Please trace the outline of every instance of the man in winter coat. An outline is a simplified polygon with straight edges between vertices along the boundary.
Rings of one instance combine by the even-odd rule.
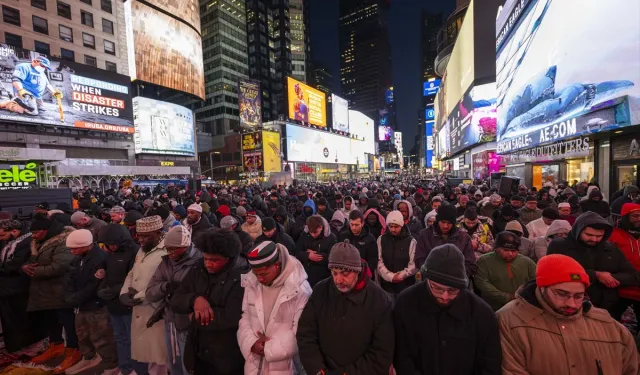
[[[489,202],[482,206],[479,212],[480,215],[491,218],[493,217],[494,213],[500,209],[502,205],[502,197],[497,194],[492,194],[489,199]]]
[[[27,229],[27,227],[17,220],[6,219],[0,221],[0,242],[5,243],[0,252],[0,322],[2,327],[5,349],[10,353],[18,351],[31,345],[44,338],[42,333],[38,332],[37,325],[32,320],[32,315],[27,313],[27,308],[29,297],[29,277],[22,273],[20,269],[28,260],[30,256],[31,233]]]
[[[618,247],[625,257],[637,272],[640,272],[640,204],[634,203],[625,203],[621,210],[622,219],[618,222],[618,226],[614,228],[609,241]],[[636,286],[619,288],[619,300],[615,307],[611,309],[611,314],[613,318],[619,321],[629,306],[632,306],[637,316],[640,315],[640,287]]]
[[[93,235],[96,240],[100,229],[106,225],[106,222],[95,217],[91,217],[82,211],[78,211],[71,215],[71,220],[72,224],[78,228],[82,229],[86,229],[92,232]]]
[[[415,263],[419,266],[423,265],[430,251],[436,247],[447,243],[455,245],[462,253],[465,259],[465,266],[468,278],[472,278],[476,271],[476,259],[469,235],[465,232],[457,230],[455,225],[456,221],[456,210],[454,206],[446,205],[439,208],[434,225],[421,231],[417,243],[415,259]]]
[[[286,233],[285,234],[284,228],[273,219],[271,218],[265,218],[262,223],[262,229],[263,233],[256,239],[255,244],[256,246],[265,241],[271,241],[284,246],[288,250],[291,255],[296,256],[296,246],[292,238]]]
[[[237,335],[239,345],[245,360],[244,375],[268,374],[277,375],[294,375],[298,353],[296,334],[299,318],[311,294],[311,288],[306,280],[307,276],[302,265],[283,245],[268,241],[263,241],[247,255],[252,272],[242,275],[241,285],[245,288],[242,308],[243,312]]]
[[[553,221],[549,227],[545,236],[543,237],[537,237],[534,242],[534,249],[535,257],[534,261],[538,261],[547,254],[547,250],[549,245],[554,238],[565,238],[571,230],[571,225],[565,220],[558,220]]]
[[[479,292],[481,297],[496,311],[503,307],[507,303],[515,298],[515,294],[519,287],[530,280],[535,279],[535,270],[536,266],[534,261],[527,257],[519,254],[520,242],[521,239],[516,235],[510,232],[500,232],[495,241],[494,252],[485,254],[477,260],[478,270],[474,279],[474,285]]]
[[[106,260],[107,254],[94,243],[92,233],[84,228],[71,232],[66,239],[66,245],[75,256],[65,299],[76,311],[75,318],[76,331],[79,342],[79,349],[83,357],[81,361],[65,370],[66,375],[73,375],[101,365],[105,368],[104,375],[114,375],[119,373],[117,358],[117,351],[108,310],[104,301],[97,296],[97,291],[100,283],[105,277]]]
[[[573,226],[576,220],[576,217],[571,214],[571,207],[570,203],[564,202],[558,204],[558,208],[559,218],[561,220],[565,220],[567,221]]]
[[[135,370],[137,374],[145,374],[148,370],[148,364],[135,361],[131,359],[131,335],[132,307],[123,304],[119,298],[121,289],[128,274],[133,267],[139,247],[134,241],[126,227],[118,224],[109,224],[100,231],[98,241],[103,244],[107,255],[105,266],[106,276],[102,280],[97,293],[98,297],[105,301],[109,313],[118,355],[118,367],[123,374],[127,374]]]
[[[461,232],[465,232],[471,237],[471,245],[475,254],[476,259],[485,254],[493,250],[494,238],[491,232],[490,220],[486,218],[479,218],[475,209],[467,209],[462,219],[458,219],[458,228]]]
[[[386,229],[386,225],[384,217],[381,213],[379,209],[375,208],[369,208],[368,210],[364,211],[365,223],[368,228],[370,233],[376,238],[383,234]]]
[[[626,185],[623,191],[623,195],[615,200],[611,205],[611,213],[618,215],[620,216],[623,205],[627,203],[632,203],[636,201],[640,193],[640,189],[634,185]]]
[[[355,204],[352,197],[350,196],[346,196],[343,200],[343,208],[339,209],[346,215],[344,216],[349,217],[349,214],[353,211],[358,209],[355,208]]]
[[[366,193],[363,192],[359,194],[358,199],[357,209],[364,213],[365,211],[366,213],[369,203],[369,199],[366,194]]]
[[[549,246],[547,254],[560,254],[572,257],[584,268],[589,276],[591,283],[587,291],[591,301],[596,306],[614,312],[618,301],[618,287],[640,286],[640,276],[618,248],[607,241],[613,229],[609,223],[598,214],[591,212],[586,212],[577,218],[568,237],[564,238],[554,239]]]
[[[519,217],[521,222],[525,226],[531,222],[538,219],[542,217],[542,210],[537,207],[537,197],[532,195],[526,197],[524,207],[518,209]]]
[[[603,200],[603,196],[599,189],[592,189],[593,185],[592,188],[588,196],[588,199],[582,200],[580,203],[580,205],[582,212],[592,211],[597,213],[604,218],[608,218],[611,213],[609,204]]]
[[[312,287],[320,281],[330,276],[330,272],[327,268],[329,254],[331,249],[336,242],[336,237],[331,231],[328,223],[324,218],[319,215],[313,215],[307,219],[307,226],[304,233],[301,235],[296,244],[296,255],[303,265],[308,276],[309,283]]]
[[[189,206],[187,210],[187,217],[182,221],[182,225],[186,227],[191,233],[192,238],[194,238],[201,232],[209,228],[213,227],[206,216],[203,213],[202,207],[198,204],[193,203]]]
[[[336,210],[333,215],[329,223],[331,228],[332,233],[337,237],[341,231],[345,228],[346,224],[346,218],[343,212],[338,210]]]
[[[186,341],[184,357],[184,366],[193,375],[242,375],[245,362],[239,347],[237,337],[241,315],[244,291],[241,285],[241,275],[250,271],[245,257],[241,253],[241,245],[237,237],[228,230],[213,229],[194,239],[194,244],[203,254],[203,259],[193,267],[171,298],[172,311],[179,314],[193,314]]]
[[[412,237],[404,223],[403,217],[400,211],[393,211],[388,214],[386,222],[388,226],[387,231],[377,239],[378,254],[379,262],[378,260],[377,270],[380,277],[380,284],[383,290],[395,296],[408,287],[415,284],[414,276],[417,270],[414,259],[416,246],[416,240]]]
[[[323,198],[318,199],[317,204],[317,214],[322,216],[324,218],[329,222],[331,221],[333,216],[334,212],[328,205],[327,199],[323,197]]]
[[[81,360],[81,355],[78,349],[78,341],[75,328],[75,315],[71,306],[63,300],[68,286],[69,274],[74,256],[66,246],[66,239],[72,229],[45,217],[35,216],[31,224],[31,258],[21,267],[21,271],[30,278],[28,311],[37,313],[33,316],[43,327],[49,337],[49,347],[45,352],[30,361],[34,363],[41,364],[57,357],[64,356],[62,363],[54,369],[54,374],[60,374]],[[65,340],[62,335],[63,328],[65,333]]]
[[[281,225],[284,229],[284,233],[291,235],[295,222],[295,220],[287,214],[286,208],[283,206],[278,206],[273,217],[277,223]]]
[[[320,282],[314,287],[313,292],[300,317],[296,336],[302,365],[308,374],[389,375],[392,362],[394,342],[391,301],[383,290],[369,279],[369,272],[358,251],[352,244],[342,242],[335,245],[331,250],[328,265],[331,271],[331,277]]]
[[[377,270],[378,256],[378,252],[376,240],[370,233],[364,222],[364,217],[362,212],[358,210],[352,210],[349,215],[349,226],[340,233],[338,237],[338,242],[343,242],[349,239],[349,243],[357,248],[360,254],[361,259],[366,261],[370,269]]]
[[[168,351],[169,370],[172,375],[188,375],[183,366],[183,362],[187,331],[190,324],[189,316],[185,314],[174,314],[169,302],[172,296],[191,269],[202,257],[202,253],[191,244],[191,234],[184,226],[177,226],[171,228],[164,238],[164,243],[167,253],[162,259],[147,287],[145,295],[147,301],[159,304],[155,312],[158,316],[146,324],[155,324],[156,320],[164,319],[166,330],[166,343]]]
[[[535,253],[534,242],[523,236],[523,227],[520,222],[516,220],[511,220],[505,227],[505,231],[511,232],[519,237],[520,249],[520,254],[521,254],[533,260],[535,259]]]
[[[302,208],[302,212],[297,216],[291,236],[293,240],[297,242],[300,237],[304,231],[306,225],[306,221],[310,216],[314,215],[316,211],[316,207],[314,201],[309,198],[304,204]]]
[[[235,233],[240,241],[242,246],[242,253],[246,255],[252,248],[254,244],[254,241],[248,233],[242,230],[237,218],[231,215],[225,217],[220,221],[220,225],[222,229],[228,229]]]
[[[398,210],[402,214],[404,222],[404,226],[406,226],[410,233],[413,238],[417,240],[420,232],[424,227],[421,221],[417,218],[413,216],[413,209],[411,204],[406,200],[401,200],[395,202],[393,206],[394,210]]]
[[[251,209],[247,211],[246,218],[246,222],[242,224],[241,228],[245,232],[254,240],[262,234],[262,221],[257,215],[255,210]]]
[[[472,375],[476,374],[501,375],[501,359],[498,328],[495,314],[486,303],[467,288],[469,281],[465,267],[465,257],[454,244],[445,244],[434,248],[429,254],[421,271],[421,282],[403,291],[398,297],[395,304],[394,313],[396,344],[394,365],[397,375],[416,375],[443,374]]]
[[[542,217],[539,218],[530,222],[525,226],[529,234],[529,239],[534,240],[539,237],[545,237],[548,229],[554,220],[560,219],[557,211],[551,208],[546,208],[542,210]]]
[[[523,374],[538,375],[561,374],[605,374],[637,375],[639,370],[638,363],[638,354],[633,337],[626,328],[610,317],[606,310],[594,307],[585,297],[587,289],[590,285],[590,277],[583,267],[572,258],[557,254],[544,256],[538,263],[535,281],[528,282],[519,292],[515,300],[510,302],[497,312],[501,337],[503,374]]]
[[[167,349],[165,337],[165,321],[161,320],[151,327],[147,327],[147,323],[157,309],[159,304],[146,300],[146,290],[159,264],[167,253],[164,242],[163,222],[159,216],[155,215],[139,219],[136,224],[138,238],[141,246],[136,256],[133,267],[127,276],[120,292],[120,300],[123,304],[133,307],[131,329],[131,358],[139,362],[149,363],[149,374],[162,374],[166,371],[167,359]]]

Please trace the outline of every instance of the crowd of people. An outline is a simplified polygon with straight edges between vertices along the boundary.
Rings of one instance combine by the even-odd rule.
[[[179,187],[126,187],[100,192],[86,188],[74,194],[73,204],[45,201],[36,206],[31,220],[21,221],[0,209],[0,320],[5,349],[28,366],[52,366],[54,374],[72,375],[99,368],[105,374],[313,375],[550,374],[636,375],[640,373],[633,312],[640,314],[640,205],[637,186],[627,186],[606,202],[597,184],[547,183],[539,190],[522,185],[507,195],[485,186],[448,186],[445,180],[396,179],[387,181],[348,181],[265,188],[259,185],[211,186],[195,192]]]

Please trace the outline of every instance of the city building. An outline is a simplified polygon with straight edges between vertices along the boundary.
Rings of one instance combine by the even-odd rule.
[[[422,81],[426,81],[436,76],[434,64],[437,54],[437,38],[438,32],[442,29],[444,17],[442,13],[432,13],[423,10],[421,17],[421,65]]]
[[[317,62],[313,62],[311,68],[309,76],[309,85],[323,92],[327,95],[328,100],[330,100],[331,94],[336,92],[333,86],[333,76],[327,67],[321,65]]]
[[[384,0],[341,0],[339,6],[339,25],[340,75],[342,96],[349,101],[350,107],[362,112],[372,118],[378,118],[379,110],[385,107],[385,93],[392,84],[391,69],[391,54],[387,29],[387,21],[389,2]]]

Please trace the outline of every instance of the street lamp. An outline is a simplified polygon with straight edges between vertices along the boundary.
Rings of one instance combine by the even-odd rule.
[[[210,152],[209,157],[210,155],[210,170],[213,170],[214,169],[213,165],[212,154],[216,154],[218,155],[221,153],[218,151],[213,151],[215,152]]]

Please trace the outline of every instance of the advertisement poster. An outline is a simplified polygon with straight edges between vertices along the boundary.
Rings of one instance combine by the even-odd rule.
[[[374,121],[370,118],[359,111],[349,110],[349,127],[351,135],[356,135],[358,139],[362,140],[363,138],[366,143],[365,152],[372,154],[376,154],[375,149],[375,136]]]
[[[340,131],[349,132],[349,114],[348,101],[332,93],[332,103],[333,129]]]
[[[274,132],[262,131],[263,150],[263,154],[264,172],[280,172],[282,167],[281,162],[281,153],[280,148],[281,144],[280,139],[280,133]]]
[[[356,164],[356,157],[351,150],[351,138],[322,131],[313,130],[305,127],[288,124],[286,126],[287,152],[287,161],[319,163],[334,163],[347,164]]]
[[[425,149],[425,160],[427,168],[433,168],[434,150],[434,138],[433,133],[434,121],[427,121],[425,124],[426,146]]]
[[[262,150],[262,132],[254,132],[252,133],[246,133],[242,135],[242,151],[247,151]]]
[[[263,166],[263,159],[262,152],[256,151],[252,152],[247,152],[243,153],[243,164],[245,172],[257,172],[262,170]]]
[[[498,153],[508,152],[562,139],[636,124],[640,123],[640,50],[638,46],[640,2],[623,0],[600,1],[596,0],[585,0],[578,3],[567,0],[508,0],[496,22],[496,63],[498,119],[497,129]]]
[[[145,0],[150,4],[164,10],[168,13],[182,20],[194,28],[200,33],[201,33],[200,9],[198,0],[182,0],[178,1],[174,0]]]
[[[472,146],[476,144],[495,141],[496,137],[496,131],[497,113],[495,95],[495,83],[492,83],[479,86],[471,87],[454,109],[449,117],[450,130],[450,151],[454,154],[464,149]]]
[[[324,127],[327,127],[326,116],[326,94],[290,77],[287,77],[288,85],[288,96],[289,118],[308,124]]]
[[[193,112],[187,108],[174,104],[136,96],[133,101],[135,132],[134,138],[136,154],[146,153],[155,154],[170,154],[188,156],[195,156],[194,120]]]
[[[423,85],[423,96],[432,96],[437,94],[440,86],[441,81],[440,79],[436,79],[436,80],[424,82]]]
[[[379,137],[379,141],[383,142],[386,141],[391,141],[393,137],[393,130],[391,127],[387,126],[379,126],[379,132],[378,130]]]
[[[392,103],[393,101],[394,103],[394,92],[393,87],[391,87],[385,91],[385,102],[387,105]]]
[[[63,60],[55,60],[35,52],[0,43],[0,120],[4,121],[48,125],[65,126],[111,132],[134,133],[129,77],[89,66]],[[17,84],[25,91],[20,94],[15,88]]]
[[[240,123],[241,127],[246,128],[254,128],[260,126],[262,121],[261,116],[262,116],[261,99],[260,82],[246,79],[238,79],[238,100]]]
[[[159,11],[136,0],[125,1],[125,18],[128,49],[129,69],[131,80],[139,80],[185,92],[196,96],[204,100],[205,96],[203,59],[201,37],[199,32],[192,28],[190,21],[184,22]],[[182,8],[181,4],[175,7]]]

